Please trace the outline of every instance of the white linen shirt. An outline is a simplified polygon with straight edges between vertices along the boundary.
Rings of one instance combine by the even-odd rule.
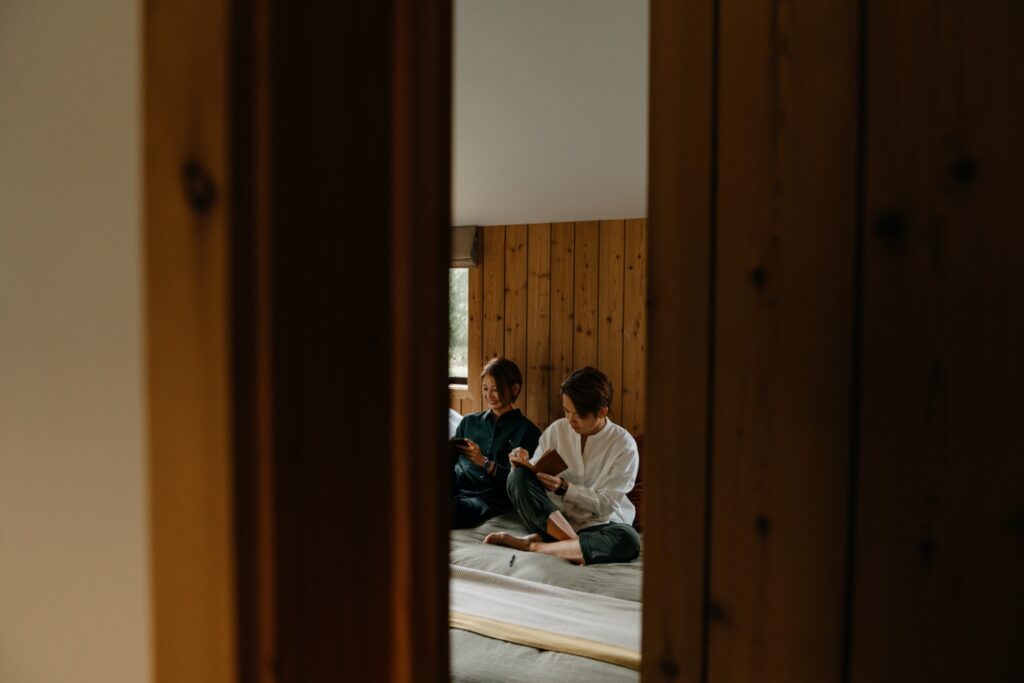
[[[636,509],[626,495],[633,488],[639,467],[639,456],[636,442],[627,430],[607,419],[603,429],[587,438],[585,452],[581,448],[581,436],[570,427],[566,419],[562,418],[551,424],[542,434],[531,463],[536,462],[548,449],[555,448],[569,467],[559,475],[569,483],[564,497],[548,492],[549,498],[577,530],[609,522],[633,523]]]

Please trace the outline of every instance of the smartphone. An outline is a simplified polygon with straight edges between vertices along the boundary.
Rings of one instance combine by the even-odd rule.
[[[451,438],[449,441],[449,445],[451,457],[454,462],[458,461],[461,452],[458,447],[460,446],[464,447],[468,445],[467,440],[463,438]]]

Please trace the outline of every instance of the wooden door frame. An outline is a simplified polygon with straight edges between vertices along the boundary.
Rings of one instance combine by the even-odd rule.
[[[155,664],[156,680],[274,681],[276,656],[274,542],[273,458],[271,221],[270,98],[268,44],[274,0],[190,2],[145,5],[145,217]],[[643,679],[700,681],[706,640],[708,440],[712,312],[715,1],[651,0],[649,330],[648,377],[686,377],[685,386],[647,380],[648,422],[646,456],[647,533]],[[396,276],[389,306],[396,343],[392,351],[392,381],[419,374],[437,381],[421,420],[393,425],[392,454],[420,446],[422,433],[440,453],[446,397],[439,352],[445,341],[439,315],[448,231],[428,227],[448,211],[451,64],[451,1],[395,0],[392,87],[392,192],[400,210],[393,215],[390,263]],[[400,681],[447,668],[446,606],[447,548],[434,538],[447,522],[443,499],[423,494],[397,460],[390,486],[401,504],[389,511],[397,598],[390,600],[392,637],[390,678]],[[234,454],[243,448],[256,456],[240,462]],[[243,101],[253,107],[245,117],[238,116]],[[411,536],[427,539],[411,547],[404,541]],[[181,287],[202,272],[196,288]],[[362,645],[370,653],[381,644],[368,641]],[[438,373],[419,370],[436,361]]]
[[[205,2],[145,3],[143,15],[143,217],[145,349],[148,409],[148,452],[153,660],[153,678],[157,681],[232,681],[237,679],[236,586],[233,497],[231,356],[229,267],[231,244],[228,236],[234,209],[226,199],[231,187],[227,90],[229,75],[227,38],[229,21],[227,0]]]
[[[717,25],[718,0],[651,0],[650,8],[648,300],[647,425],[645,448],[645,545],[642,674],[644,681],[682,681],[693,683],[704,680],[709,602],[709,495],[711,480],[711,421],[714,311],[715,133]]]

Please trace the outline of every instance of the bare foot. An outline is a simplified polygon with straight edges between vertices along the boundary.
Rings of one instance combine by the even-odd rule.
[[[535,533],[526,536],[520,537],[504,532],[496,532],[488,534],[482,542],[489,544],[496,544],[511,547],[523,551],[529,551],[531,544],[541,542],[542,538],[539,534]]]

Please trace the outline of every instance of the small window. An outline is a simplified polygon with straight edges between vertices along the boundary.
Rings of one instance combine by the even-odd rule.
[[[467,384],[468,370],[468,332],[469,328],[468,273],[468,268],[451,268],[449,272],[449,382],[453,384]]]

